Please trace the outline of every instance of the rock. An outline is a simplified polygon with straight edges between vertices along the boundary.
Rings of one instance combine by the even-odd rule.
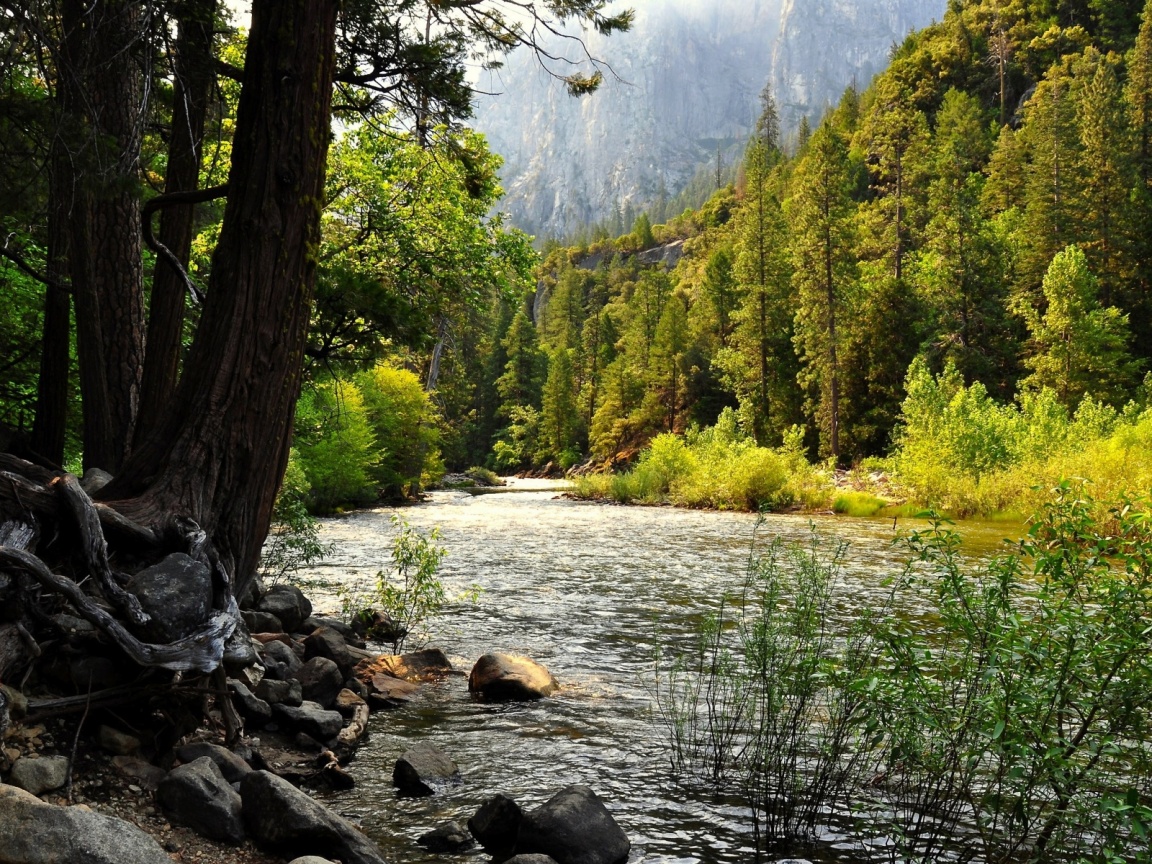
[[[241,593],[237,595],[236,599],[241,610],[248,611],[252,611],[255,605],[259,600],[267,591],[264,581],[260,576],[256,576],[248,581]]]
[[[284,681],[265,678],[257,686],[254,692],[257,697],[265,701],[270,705],[283,704],[291,706],[299,706],[303,700],[303,694],[301,682],[294,678]]]
[[[453,672],[453,667],[446,656],[440,649],[425,649],[401,655],[383,655],[358,663],[354,671],[356,677],[366,683],[370,683],[373,676],[381,673],[397,678],[410,681],[421,681],[434,679]]]
[[[384,859],[377,847],[354,826],[314,801],[285,780],[265,771],[254,771],[241,782],[241,793],[245,823],[250,834],[260,847],[274,853],[330,855],[346,864],[384,864]]]
[[[306,656],[327,658],[337,664],[344,678],[349,676],[358,663],[376,656],[369,652],[352,646],[347,643],[345,636],[332,627],[324,626],[315,629],[304,641]]]
[[[469,677],[469,690],[484,699],[492,701],[522,701],[539,699],[550,695],[560,688],[556,680],[546,668],[532,660],[523,656],[501,653],[489,653],[481,657],[474,666]]]
[[[290,646],[279,640],[273,640],[265,643],[262,649],[262,656],[266,669],[266,676],[278,680],[288,680],[301,667],[302,663]]]
[[[312,606],[307,597],[295,586],[283,584],[273,586],[259,600],[255,605],[255,611],[268,613],[277,617],[286,632],[292,633],[297,632],[312,613]]]
[[[395,642],[406,634],[406,630],[385,613],[372,609],[364,609],[355,613],[351,619],[351,628],[356,634],[364,639],[381,643]]]
[[[618,864],[627,860],[631,845],[627,837],[592,789],[582,785],[573,785],[562,790],[538,808],[525,814],[515,847],[516,854],[537,853],[550,856],[559,864]]]
[[[459,770],[456,764],[441,751],[427,744],[417,744],[402,755],[395,765],[393,775],[393,785],[397,787],[402,794],[418,797],[429,796],[447,787],[461,782]]]
[[[230,783],[240,782],[252,769],[246,761],[235,753],[221,746],[205,742],[199,742],[185,745],[176,750],[176,756],[183,763],[190,763],[205,757],[210,758],[220,770],[225,780]]]
[[[343,717],[339,712],[327,710],[317,703],[305,701],[298,707],[279,704],[273,710],[275,717],[296,729],[322,742],[326,742],[337,736],[343,725]]]
[[[96,813],[85,807],[58,807],[46,804],[31,794],[7,785],[0,785],[0,859],[3,864],[141,864],[172,864],[172,860],[156,842],[136,826],[122,820]]]
[[[342,689],[338,695],[333,706],[334,710],[339,711],[345,718],[354,717],[361,706],[366,704],[364,699],[354,692],[347,689]]]
[[[314,856],[305,856],[291,860],[290,864],[333,864],[329,859],[321,858]]]
[[[272,718],[272,709],[267,703],[254,695],[244,683],[234,679],[227,679],[228,687],[233,695],[233,703],[239,712],[251,726],[261,726],[268,723]]]
[[[120,755],[113,757],[112,762],[119,772],[127,778],[135,781],[147,791],[153,792],[157,789],[159,784],[167,775],[166,771],[142,759],[132,756]]]
[[[418,837],[416,843],[434,853],[458,853],[470,848],[474,842],[468,831],[456,822],[448,822]]]
[[[330,628],[340,634],[345,640],[347,644],[359,649],[365,649],[365,643],[351,626],[338,619],[321,615],[314,615],[305,620],[302,626],[302,632],[312,633],[316,630],[322,628]]]
[[[145,628],[145,633],[152,641],[168,643],[188,636],[204,625],[210,614],[213,594],[211,574],[206,566],[181,553],[166,556],[162,561],[135,574],[127,585],[128,590],[137,596],[143,609],[153,619]]]
[[[260,658],[253,646],[250,634],[244,622],[240,621],[231,635],[226,641],[223,659],[226,671],[234,677],[244,670],[250,669],[259,670],[257,680],[263,677],[263,669],[260,663]]]
[[[187,826],[204,837],[237,845],[244,841],[241,798],[228,783],[215,761],[210,756],[203,756],[189,763],[173,769],[160,784],[157,791],[157,801],[170,819]]]
[[[344,676],[339,667],[333,660],[318,656],[304,663],[292,676],[301,683],[303,699],[317,703],[328,709],[334,704],[336,697],[343,688]]]
[[[80,480],[80,486],[89,496],[93,495],[113,480],[113,476],[104,470],[95,467],[91,467],[84,472]]]
[[[278,617],[270,613],[253,610],[241,612],[242,619],[252,634],[275,633],[284,632],[284,626]]]
[[[116,755],[132,755],[140,749],[141,743],[138,738],[119,731],[107,725],[103,725],[98,730],[97,739],[100,746],[107,751]]]
[[[389,709],[399,707],[408,703],[420,689],[420,685],[381,673],[373,676],[367,701],[372,707]]]
[[[514,800],[501,794],[497,794],[486,802],[480,808],[468,821],[468,829],[485,850],[495,858],[505,858],[513,851],[523,817],[522,809]]]
[[[538,854],[518,854],[504,861],[503,864],[558,864],[555,860],[548,855]]]
[[[69,758],[62,756],[42,756],[38,758],[25,757],[16,760],[12,767],[8,782],[12,785],[38,796],[46,792],[61,788],[67,783],[69,768]]]

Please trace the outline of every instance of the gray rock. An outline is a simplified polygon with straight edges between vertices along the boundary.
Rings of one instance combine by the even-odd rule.
[[[312,633],[317,629],[324,627],[331,628],[340,634],[349,645],[361,649],[366,647],[364,642],[353,628],[339,619],[321,615],[314,615],[305,620],[302,626],[302,632]]]
[[[197,742],[180,747],[176,751],[177,758],[183,763],[190,763],[204,757],[210,758],[220,770],[225,780],[230,783],[240,782],[252,769],[246,761],[235,753],[221,746],[205,742]]]
[[[270,705],[283,704],[291,706],[299,706],[303,700],[303,694],[301,682],[294,678],[284,681],[265,678],[257,686],[254,692],[257,697],[265,701]]]
[[[244,841],[241,798],[228,783],[215,761],[210,756],[203,756],[191,762],[173,769],[159,785],[156,799],[170,819],[185,825],[204,837],[237,845]]]
[[[99,468],[91,467],[85,471],[80,480],[80,487],[90,496],[94,494],[112,481],[113,477],[111,474]]]
[[[140,739],[103,724],[98,730],[97,739],[102,748],[115,755],[132,755],[140,749],[141,745]]]
[[[277,617],[283,625],[285,632],[292,633],[297,632],[312,613],[312,606],[307,597],[295,586],[283,584],[274,586],[255,604],[255,611],[268,613]]]
[[[556,680],[545,667],[527,657],[503,653],[490,653],[480,657],[469,675],[469,690],[481,698],[492,701],[525,701],[539,699],[550,695],[560,688]]]
[[[427,744],[417,744],[401,756],[394,765],[393,784],[403,794],[419,797],[432,795],[447,787],[462,782],[458,766],[441,751]]]
[[[266,702],[260,699],[251,692],[246,685],[236,679],[228,679],[228,686],[233,695],[233,703],[239,712],[251,726],[261,726],[269,722],[272,717],[272,709]]]
[[[469,830],[487,852],[498,859],[506,857],[513,851],[523,817],[522,809],[514,800],[502,794],[498,794],[486,802],[480,808],[468,821]]]
[[[68,780],[69,758],[62,756],[42,756],[38,758],[21,757],[14,762],[9,778],[9,783],[34,795],[38,795],[63,787]]]
[[[276,705],[273,709],[274,716],[296,729],[303,732],[321,742],[326,742],[338,735],[343,725],[343,717],[339,712],[324,709],[320,704],[305,701],[298,708],[282,704]]]
[[[134,825],[122,820],[96,813],[85,807],[58,807],[46,804],[31,794],[7,785],[0,785],[0,864],[134,864],[172,864],[172,860],[154,840]]]
[[[303,700],[315,702],[328,709],[333,705],[339,692],[343,689],[344,676],[339,667],[333,660],[318,656],[304,663],[292,676],[301,683]]]
[[[143,609],[152,619],[144,633],[154,641],[167,643],[186,637],[204,625],[210,614],[213,593],[211,575],[206,566],[181,553],[173,553],[157,564],[136,573],[128,583],[128,590],[137,596]]]
[[[384,864],[384,859],[377,847],[354,826],[322,806],[281,778],[264,771],[253,771],[241,784],[244,819],[250,835],[261,848],[275,853],[329,855],[347,864]]]
[[[112,762],[119,772],[131,781],[137,784],[147,791],[154,792],[167,775],[166,771],[138,757],[125,755],[113,756]]]
[[[309,855],[294,859],[289,864],[334,864],[327,859]]]
[[[538,808],[525,814],[515,848],[516,855],[531,853],[548,855],[559,864],[618,864],[627,860],[631,845],[627,837],[592,789],[582,785],[573,785],[562,790]]]
[[[253,610],[241,612],[243,620],[251,633],[280,633],[285,632],[283,624],[278,617],[270,613]]]
[[[327,658],[337,664],[344,678],[349,677],[359,662],[376,656],[365,650],[349,645],[344,635],[329,625],[315,629],[304,641],[306,656]]]
[[[241,619],[226,641],[223,659],[226,670],[234,676],[247,669],[259,669],[259,677],[263,677],[263,670],[260,664],[260,659],[254,647],[246,624]]]
[[[278,640],[271,640],[262,646],[262,656],[266,669],[266,676],[275,680],[286,680],[294,676],[295,672],[302,666],[301,660],[289,646]]]
[[[503,862],[503,864],[557,864],[554,859],[549,856],[541,854],[520,854],[508,859]]]
[[[464,851],[474,845],[473,839],[465,828],[453,821],[445,823],[417,838],[417,844],[424,847],[433,853],[455,853]]]

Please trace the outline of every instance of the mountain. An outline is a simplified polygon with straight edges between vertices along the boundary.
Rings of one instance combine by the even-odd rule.
[[[572,70],[565,63],[550,62],[551,73],[527,50],[514,53],[502,69],[479,76],[478,97],[474,125],[506,160],[502,176],[507,195],[502,205],[517,226],[541,236],[565,236],[577,227],[616,218],[623,224],[628,214],[674,196],[697,172],[719,160],[730,166],[738,157],[760,111],[759,94],[772,81],[786,129],[806,113],[816,115],[855,80],[861,87],[887,63],[888,51],[910,31],[943,15],[945,0],[631,0],[637,14],[633,31],[608,38],[592,33],[582,41],[592,56],[607,60],[611,67],[599,92],[579,99],[570,97],[555,76]],[[583,53],[579,42],[557,39],[552,53],[575,60]]]

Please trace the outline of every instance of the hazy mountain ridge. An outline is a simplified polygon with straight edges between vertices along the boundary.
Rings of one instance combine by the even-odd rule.
[[[715,159],[718,144],[728,162],[737,157],[759,111],[759,93],[772,80],[785,124],[795,124],[804,113],[817,114],[855,79],[862,86],[886,64],[889,51],[907,32],[943,15],[945,0],[648,0],[630,3],[638,11],[634,31],[608,38],[593,34],[585,40],[592,55],[608,59],[614,71],[595,95],[576,100],[525,51],[512,55],[504,69],[480,79],[479,89],[500,95],[479,98],[475,124],[507,162],[502,173],[507,196],[502,205],[517,226],[544,236],[562,236],[578,226],[609,219],[617,206],[646,206],[664,193],[672,197],[702,166]]]

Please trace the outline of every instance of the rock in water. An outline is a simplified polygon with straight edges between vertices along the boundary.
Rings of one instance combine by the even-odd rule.
[[[425,744],[418,744],[403,754],[394,766],[393,783],[404,794],[419,797],[432,795],[448,786],[458,784],[461,780],[458,767],[450,758],[437,749]]]
[[[486,802],[468,821],[468,829],[485,850],[495,858],[505,858],[513,851],[523,817],[522,809],[514,800],[502,794],[498,794]]]
[[[69,763],[68,758],[63,756],[44,756],[37,758],[22,757],[14,762],[9,779],[11,784],[34,795],[40,795],[46,792],[61,788],[67,782]]]
[[[455,822],[448,822],[420,836],[416,842],[433,853],[456,853],[464,851],[472,846],[474,842],[467,830]]]
[[[592,789],[582,785],[574,785],[561,790],[542,806],[524,815],[515,849],[516,854],[542,854],[552,857],[559,864],[618,864],[627,860],[630,849],[630,841]]]
[[[560,688],[557,681],[545,667],[526,657],[502,653],[489,653],[481,657],[474,666],[469,678],[469,689],[482,698],[491,701],[523,701],[539,699],[550,695]]]
[[[211,574],[206,566],[181,553],[176,553],[167,556],[157,564],[136,573],[128,583],[128,590],[137,596],[143,609],[152,619],[144,634],[154,641],[167,643],[186,637],[204,625],[211,611],[212,593]]]
[[[296,855],[313,854],[335,858],[347,864],[386,864],[377,846],[351,824],[318,803],[283,779],[265,771],[254,771],[242,781],[240,791],[245,822],[250,834],[261,848],[277,853]]]
[[[276,705],[272,712],[278,720],[285,721],[294,728],[307,734],[320,742],[326,742],[338,735],[343,725],[343,717],[339,712],[327,710],[316,703],[305,701],[298,707],[293,707],[283,704]]]
[[[197,833],[210,839],[238,845],[244,841],[241,799],[225,778],[216,762],[210,756],[206,755],[173,769],[159,785],[156,798],[164,811],[175,821],[188,826]]]
[[[312,607],[310,602],[300,589],[290,585],[275,585],[256,604],[255,611],[268,613],[276,617],[282,624],[286,632],[291,633],[297,632],[312,612]]]
[[[0,864],[159,864],[172,864],[172,860],[154,840],[134,825],[119,819],[95,813],[85,807],[58,807],[46,804],[28,792],[0,783]]]
[[[367,684],[375,674],[385,674],[396,678],[414,682],[435,679],[452,672],[453,668],[447,657],[440,649],[431,648],[399,655],[383,655],[362,661],[356,665],[354,672],[356,677]]]

